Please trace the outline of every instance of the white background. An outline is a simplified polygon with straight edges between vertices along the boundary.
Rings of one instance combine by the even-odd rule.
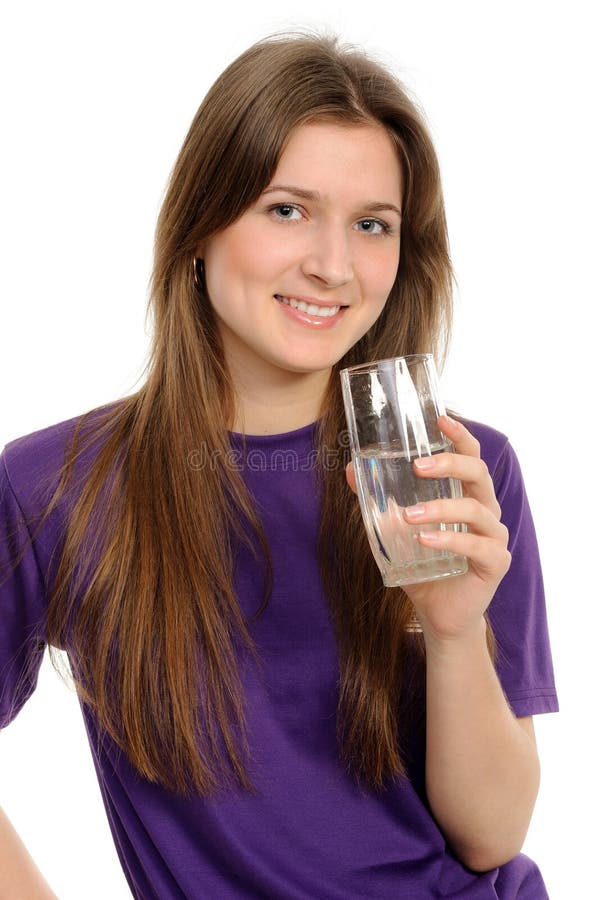
[[[218,73],[252,42],[280,28],[309,25],[330,28],[389,62],[423,104],[442,165],[453,258],[459,283],[454,339],[444,379],[447,404],[507,432],[519,456],[535,518],[545,574],[549,620],[561,713],[534,719],[543,771],[540,795],[524,849],[541,866],[552,900],[591,897],[596,851],[597,761],[591,727],[595,701],[597,604],[593,507],[597,500],[593,432],[597,313],[597,221],[596,52],[590,2],[419,2],[365,3],[257,0],[244,5],[168,2],[19,2],[1,16],[0,79],[3,86],[0,179],[1,264],[0,445],[133,391],[149,346],[144,320],[155,220],[171,166],[198,104]],[[130,896],[111,839],[76,698],[60,681],[45,659],[36,693],[0,739],[0,800],[61,900]]]

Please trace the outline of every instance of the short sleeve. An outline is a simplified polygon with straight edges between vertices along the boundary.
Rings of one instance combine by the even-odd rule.
[[[10,482],[4,454],[0,454],[0,728],[5,727],[17,714],[35,689],[46,643],[45,600],[43,581],[25,517]]]
[[[556,712],[559,708],[555,685],[547,618],[543,580],[536,534],[519,463],[514,451],[507,439],[492,473],[496,495],[502,511],[502,520],[509,531],[509,549],[512,556],[510,569],[500,584],[488,610],[489,617],[496,639],[498,653],[496,667],[505,694],[515,715],[521,717],[547,712]]]

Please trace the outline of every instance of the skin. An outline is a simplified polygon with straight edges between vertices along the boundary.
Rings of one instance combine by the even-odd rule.
[[[359,127],[322,122],[297,127],[290,136],[270,185],[293,185],[320,195],[309,200],[285,189],[263,194],[237,221],[196,248],[204,260],[206,282],[236,394],[237,409],[233,429],[251,434],[285,433],[316,420],[332,366],[372,326],[380,314],[396,276],[400,252],[402,173],[391,139],[380,125]],[[455,446],[456,453],[435,455],[431,469],[414,468],[420,478],[453,476],[463,482],[464,498],[431,502],[403,514],[409,523],[466,522],[469,532],[424,533],[418,540],[468,556],[469,572],[453,578],[405,587],[422,625],[427,657],[427,718],[426,785],[431,810],[456,855],[469,867],[480,872],[502,864],[521,851],[539,786],[539,766],[531,717],[517,719],[510,710],[486,647],[484,613],[509,566],[508,535],[478,442],[462,424],[443,418],[442,429]],[[347,304],[348,308],[331,329],[310,329],[286,315],[274,294]],[[355,479],[351,463],[346,471],[349,484],[355,491]],[[381,211],[372,203],[385,203],[398,209]],[[375,220],[390,227],[388,232],[371,225]]]
[[[58,900],[56,896],[42,875],[28,851],[4,811],[0,807],[0,897],[9,900]]]
[[[291,185],[319,193],[320,200],[307,200],[287,190],[265,193],[237,221],[199,246],[196,254],[204,259],[207,289],[218,320],[225,356],[238,398],[238,411],[234,429],[256,434],[281,433],[315,421],[332,365],[369,330],[382,311],[397,272],[400,250],[400,213],[393,210],[374,210],[371,202],[389,203],[401,210],[403,184],[402,173],[392,141],[383,126],[349,127],[320,121],[298,127],[291,134],[267,190],[277,185]],[[310,297],[349,306],[332,329],[316,330],[297,323],[284,313],[274,294],[290,297]]]

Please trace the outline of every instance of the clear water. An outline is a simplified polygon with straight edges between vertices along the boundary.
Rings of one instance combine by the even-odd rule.
[[[378,448],[362,452],[354,460],[361,506],[370,544],[386,585],[393,586],[420,582],[463,573],[467,568],[466,557],[445,551],[422,546],[417,539],[418,533],[424,530],[465,530],[461,524],[410,525],[403,518],[402,511],[406,507],[438,498],[462,497],[461,483],[453,478],[434,479],[418,477],[414,472],[412,464],[415,457],[402,450],[382,450]],[[449,443],[441,443],[431,447],[432,455],[453,449]]]

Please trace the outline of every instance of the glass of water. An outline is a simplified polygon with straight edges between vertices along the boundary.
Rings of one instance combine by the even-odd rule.
[[[399,586],[419,583],[462,574],[468,570],[466,556],[421,545],[417,538],[423,530],[466,530],[464,525],[455,523],[416,525],[407,524],[402,514],[405,507],[439,498],[462,497],[461,483],[453,478],[432,479],[419,477],[414,473],[413,462],[416,458],[453,450],[453,445],[440,430],[437,419],[446,413],[440,396],[437,372],[432,354],[421,354],[377,361],[341,370],[344,403],[360,505],[370,545],[385,585]]]

